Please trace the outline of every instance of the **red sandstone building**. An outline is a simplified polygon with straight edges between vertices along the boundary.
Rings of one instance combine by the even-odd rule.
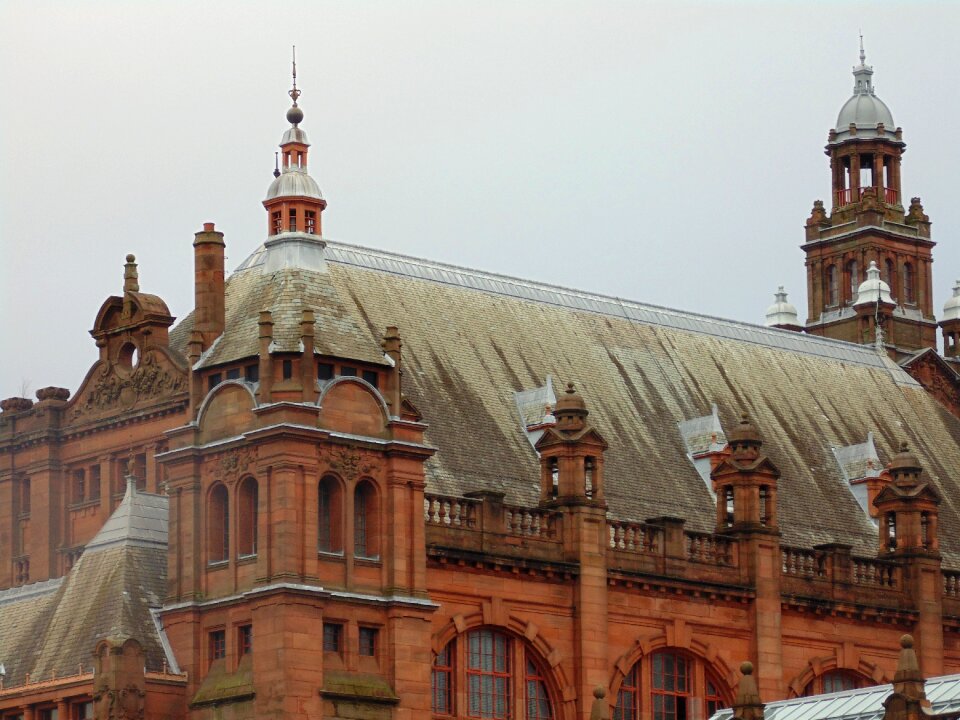
[[[308,169],[309,146],[294,88],[280,167],[264,201],[268,239],[227,278],[223,235],[209,223],[194,236],[196,309],[177,324],[162,299],[142,291],[135,257],[127,256],[121,293],[104,301],[90,331],[101,354],[76,393],[54,387],[3,401],[0,417],[0,719],[9,720],[308,718],[511,718],[701,720],[736,702],[738,717],[752,718],[750,682],[766,702],[893,681],[901,634],[915,636],[917,671],[928,677],[960,672],[960,395],[953,365],[960,328],[960,300],[949,300],[941,322],[946,358],[935,351],[930,224],[917,198],[904,206],[900,181],[903,135],[870,85],[871,70],[861,58],[854,90],[828,140],[833,182],[832,211],[818,201],[806,226],[809,320],[803,327],[784,295],[771,309],[766,327],[712,318],[326,241],[320,230],[326,203]],[[757,668],[743,685],[742,660]]]

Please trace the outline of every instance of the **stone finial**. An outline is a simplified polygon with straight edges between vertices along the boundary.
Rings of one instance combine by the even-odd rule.
[[[71,394],[69,389],[65,388],[53,387],[48,387],[42,388],[36,391],[36,396],[39,401],[53,400],[62,402],[68,400]]]
[[[133,254],[126,255],[126,262],[124,268],[124,292],[139,292],[138,273],[136,259]]]
[[[822,200],[815,200],[809,217],[806,223],[807,226],[829,224],[829,219]]]
[[[908,211],[905,220],[908,224],[915,224],[923,222],[929,222],[929,218],[924,212],[920,197],[912,197]]]
[[[925,699],[924,680],[914,648],[914,638],[909,634],[904,634],[900,640],[901,649],[898,660],[897,668],[893,682],[895,694],[900,694],[906,701],[921,701]]]
[[[22,412],[30,409],[33,405],[33,401],[27,398],[17,397],[12,397],[0,401],[0,409],[5,413],[13,413]]]
[[[746,661],[740,665],[740,671],[743,676],[738,686],[736,698],[733,707],[734,717],[744,720],[762,720],[764,716],[764,705],[760,697],[756,679],[753,674],[754,668],[752,662]]]
[[[593,691],[594,699],[592,703],[590,715],[590,720],[610,720],[609,704],[606,700],[606,689],[602,686],[597,685]]]

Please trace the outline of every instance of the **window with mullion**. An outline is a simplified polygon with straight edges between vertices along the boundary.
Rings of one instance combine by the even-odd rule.
[[[441,715],[453,715],[453,659],[455,648],[455,641],[450,641],[434,659],[431,677],[432,699],[432,709],[434,714]]]
[[[672,653],[662,652],[653,656],[652,688],[653,712],[654,720],[687,720],[687,703],[689,695],[689,663],[683,656]]]
[[[636,720],[639,716],[639,663],[637,663],[631,669],[624,679],[619,690],[617,698],[617,702],[614,713],[614,720]]]
[[[511,703],[510,640],[504,635],[488,630],[477,630],[468,635],[467,687],[468,699],[468,717],[486,720],[509,720],[511,716]]]
[[[545,679],[536,664],[530,658],[526,658],[525,690],[526,698],[526,720],[553,720],[552,708],[546,688]]]

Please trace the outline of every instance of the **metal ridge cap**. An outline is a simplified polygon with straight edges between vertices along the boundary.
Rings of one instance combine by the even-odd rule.
[[[609,303],[636,309],[662,313],[676,317],[728,327],[735,327],[770,336],[791,337],[803,343],[841,348],[864,356],[863,364],[875,367],[882,366],[878,361],[868,362],[865,358],[872,358],[875,354],[872,347],[844,341],[774,328],[752,323],[702,314],[596,293],[493,273],[359,246],[336,241],[327,240],[330,249],[410,263],[422,267],[427,267],[515,285],[535,290],[564,294],[583,299]],[[327,257],[328,261],[337,264],[349,265],[382,272],[392,272],[357,263],[353,263],[334,257]],[[497,294],[506,294],[492,290],[485,291]],[[406,277],[419,277],[395,272]],[[770,346],[787,349],[772,343]],[[741,337],[741,342],[752,342]],[[821,355],[815,352],[806,352],[812,355]]]

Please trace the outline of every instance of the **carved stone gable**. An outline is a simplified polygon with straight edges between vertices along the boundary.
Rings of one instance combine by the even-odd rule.
[[[101,362],[78,395],[72,411],[73,417],[113,410],[126,410],[134,407],[139,403],[184,392],[187,388],[187,374],[174,366],[162,352],[153,350],[146,352],[136,367],[130,371],[126,371],[114,364]]]

